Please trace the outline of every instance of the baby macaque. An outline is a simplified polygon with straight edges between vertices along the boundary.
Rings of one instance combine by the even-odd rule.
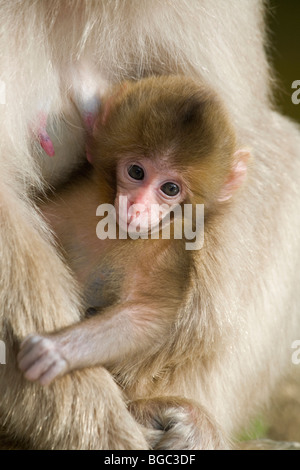
[[[115,88],[105,100],[93,130],[93,140],[88,151],[90,164],[85,174],[77,177],[41,207],[45,216],[55,232],[69,264],[75,274],[82,289],[87,317],[81,322],[45,336],[33,335],[24,339],[18,358],[20,367],[27,379],[47,385],[56,377],[75,369],[101,364],[111,368],[119,362],[143,361],[159,354],[167,337],[171,335],[182,312],[195,275],[196,264],[201,256],[201,250],[189,247],[185,236],[176,236],[176,223],[179,228],[190,222],[197,238],[197,231],[203,231],[203,226],[194,220],[197,206],[205,204],[205,224],[211,224],[245,178],[249,151],[237,150],[235,136],[224,107],[215,93],[205,85],[181,76],[147,77],[137,82],[126,82]],[[160,236],[166,225],[170,230],[169,238]],[[186,204],[193,208],[188,217],[183,209]]]

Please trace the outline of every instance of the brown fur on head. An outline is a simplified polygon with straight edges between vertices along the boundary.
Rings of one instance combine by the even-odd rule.
[[[223,105],[216,94],[208,87],[182,76],[149,77],[136,82],[126,82],[115,88],[104,104],[96,126],[94,144],[92,153],[100,157],[95,159],[95,167],[101,175],[115,187],[116,183],[116,164],[121,156],[132,156],[156,159],[160,162],[165,161],[168,168],[177,170],[183,176],[187,186],[187,202],[204,203],[208,206],[215,201],[231,171],[236,145],[235,136]]]

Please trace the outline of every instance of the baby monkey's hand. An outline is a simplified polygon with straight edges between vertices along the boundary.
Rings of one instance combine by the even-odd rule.
[[[30,335],[21,343],[20,350],[17,358],[19,367],[24,374],[25,378],[31,381],[38,381],[42,385],[49,385],[56,377],[64,374],[68,369],[68,364],[55,340],[50,338],[37,335]]]

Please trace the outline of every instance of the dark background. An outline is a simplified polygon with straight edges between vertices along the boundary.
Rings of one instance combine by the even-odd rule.
[[[300,104],[296,105],[291,102],[291,95],[295,90],[290,89],[294,80],[300,80],[300,0],[269,0],[269,11],[267,15],[267,22],[269,29],[269,35],[270,45],[269,52],[272,64],[273,64],[278,86],[276,93],[276,101],[280,110],[284,113],[300,123]]]

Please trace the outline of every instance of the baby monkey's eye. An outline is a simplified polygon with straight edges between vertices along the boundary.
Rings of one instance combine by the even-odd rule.
[[[164,193],[168,196],[177,196],[180,190],[179,186],[177,184],[170,182],[166,182],[168,183],[163,184],[160,189]]]
[[[131,165],[127,170],[130,177],[136,180],[142,180],[144,177],[144,170],[140,167],[137,165]]]

